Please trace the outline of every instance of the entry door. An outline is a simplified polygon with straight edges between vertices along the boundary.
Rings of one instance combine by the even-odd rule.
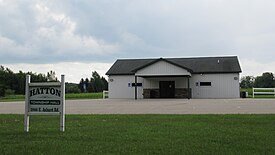
[[[175,96],[175,81],[161,81],[160,80],[159,85],[160,98],[174,98]]]

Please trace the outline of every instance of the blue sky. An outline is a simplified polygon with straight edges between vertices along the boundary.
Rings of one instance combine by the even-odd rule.
[[[60,0],[56,1],[52,0],[45,1],[33,0],[0,0],[0,64],[17,71],[19,70],[45,73],[51,70],[56,71],[58,75],[65,74],[68,81],[77,82],[83,77],[90,77],[92,71],[96,70],[103,76],[115,60],[119,58],[185,57],[238,55],[244,75],[259,75],[266,71],[275,73],[275,28],[275,1],[271,0],[189,0],[118,0]]]

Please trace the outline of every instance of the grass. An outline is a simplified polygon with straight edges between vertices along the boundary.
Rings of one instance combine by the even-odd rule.
[[[78,94],[66,94],[66,98],[67,100],[84,99],[100,99],[104,96],[103,95],[102,93],[80,93]],[[25,97],[24,95],[8,95],[10,96],[3,97],[1,98],[0,96],[0,102],[4,102],[19,101],[24,101]],[[255,98],[275,98],[275,96],[273,95],[256,95]],[[241,91],[243,91],[248,92],[249,96],[247,97],[252,98],[252,89],[241,89]]]
[[[102,95],[104,94],[101,93],[81,93],[77,94],[66,94],[65,98],[69,100],[80,99],[99,99],[103,97]],[[7,96],[0,98],[0,102],[4,102],[19,101],[24,101],[25,99],[25,95],[10,95],[8,96]]]
[[[219,154],[275,154],[275,136],[274,132],[275,126],[275,115],[66,115],[66,131],[63,133],[58,130],[59,117],[55,116],[31,116],[30,121],[30,132],[26,134],[23,130],[23,115],[0,115],[0,154],[128,154]]]
[[[254,96],[256,97],[254,98],[260,98],[265,99],[263,98],[270,99],[275,98],[275,96],[273,95],[266,95],[258,94]],[[253,98],[252,94],[250,97]]]
[[[65,98],[68,99],[102,99],[103,95],[102,92],[100,93],[87,93],[73,94],[66,94]]]
[[[3,102],[18,101],[24,101],[25,99],[25,95],[7,95],[9,96],[1,97],[0,96],[0,101]]]

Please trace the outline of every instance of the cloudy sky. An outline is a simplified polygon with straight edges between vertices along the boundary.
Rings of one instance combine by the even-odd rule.
[[[91,73],[96,70],[103,76],[117,58],[143,58],[176,57],[217,56],[237,55],[243,71],[242,75],[252,75],[256,76],[266,71],[275,73],[275,0],[269,0],[44,0],[0,0],[0,64],[11,69],[16,72],[20,70],[47,74],[47,71],[54,70],[58,75],[65,74],[68,82],[79,82],[80,78],[91,77]]]

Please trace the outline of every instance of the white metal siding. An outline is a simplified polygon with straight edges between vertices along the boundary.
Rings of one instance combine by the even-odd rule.
[[[192,98],[239,98],[239,74],[237,73],[232,73],[228,74],[192,74],[192,76],[190,80],[190,86],[192,89]],[[211,82],[211,86],[196,86],[196,82]],[[236,79],[233,78],[238,78]]]
[[[192,77],[190,79],[190,88],[192,88],[192,98],[239,98],[239,73],[231,73],[229,74],[192,74]],[[132,75],[130,76],[126,76],[120,75],[122,76],[109,76],[109,98],[125,98],[134,99],[135,95],[135,87],[128,87],[128,83],[134,83],[136,78]],[[159,88],[159,81],[175,81],[175,88],[187,88],[187,77],[173,77],[145,78],[138,77],[138,82],[143,83],[143,87],[138,87],[138,98],[143,98],[143,88],[146,89],[154,88],[157,89]],[[196,82],[211,82],[211,86],[196,86]],[[236,76],[237,80],[234,79]]]
[[[118,76],[109,76],[108,84],[109,90],[109,98],[117,99],[120,98],[125,98],[134,99],[135,97],[135,87],[130,87],[129,88],[128,83],[133,83],[135,82],[135,78],[133,75],[129,75],[125,76],[122,75]],[[138,98],[143,98],[142,94],[143,92],[143,88],[141,87],[137,87],[138,93]],[[143,79],[144,78],[138,77],[138,83],[143,83]]]
[[[166,62],[164,61],[160,61],[137,71],[136,74],[136,75],[141,76],[151,76],[172,75],[191,75],[188,71],[182,68]]]

